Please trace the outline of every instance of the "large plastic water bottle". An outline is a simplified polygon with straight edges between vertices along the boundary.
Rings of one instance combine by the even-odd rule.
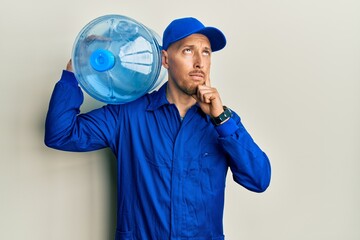
[[[73,67],[75,75],[82,89],[94,98],[105,103],[118,104],[126,103],[134,100],[155,89],[164,79],[166,75],[166,69],[162,67],[161,60],[161,38],[153,31],[142,24],[128,17],[120,15],[106,15],[97,18],[88,23],[80,32],[77,37],[73,46],[72,59]]]

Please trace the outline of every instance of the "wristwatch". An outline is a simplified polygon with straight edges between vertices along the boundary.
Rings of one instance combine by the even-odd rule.
[[[211,119],[213,123],[217,126],[220,125],[231,117],[232,113],[230,109],[231,108],[229,108],[225,106],[223,106],[224,112],[220,114],[220,115],[216,117],[212,117]]]

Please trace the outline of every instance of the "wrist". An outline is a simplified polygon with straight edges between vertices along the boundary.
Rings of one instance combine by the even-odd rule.
[[[217,116],[215,117],[211,117],[211,121],[212,119],[213,124],[217,126],[222,124],[229,120],[231,118],[232,114],[231,110],[225,106],[223,106],[223,112]]]

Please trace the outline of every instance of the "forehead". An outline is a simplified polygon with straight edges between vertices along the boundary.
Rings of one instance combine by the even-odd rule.
[[[211,48],[209,39],[204,35],[202,34],[192,34],[172,44],[178,47],[190,45],[190,46],[195,45],[202,45],[202,47],[207,48]]]

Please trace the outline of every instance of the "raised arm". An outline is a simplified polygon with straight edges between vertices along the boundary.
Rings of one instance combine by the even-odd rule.
[[[49,107],[47,114],[45,126],[45,144],[49,147],[61,150],[70,151],[89,151],[107,147],[109,144],[109,140],[112,133],[111,129],[115,124],[115,116],[105,107],[95,110],[85,114],[80,114],[80,107],[84,99],[82,91],[79,86],[74,74],[71,70],[71,62],[69,62],[67,66],[67,70],[63,70],[61,78],[56,84],[50,100]]]

